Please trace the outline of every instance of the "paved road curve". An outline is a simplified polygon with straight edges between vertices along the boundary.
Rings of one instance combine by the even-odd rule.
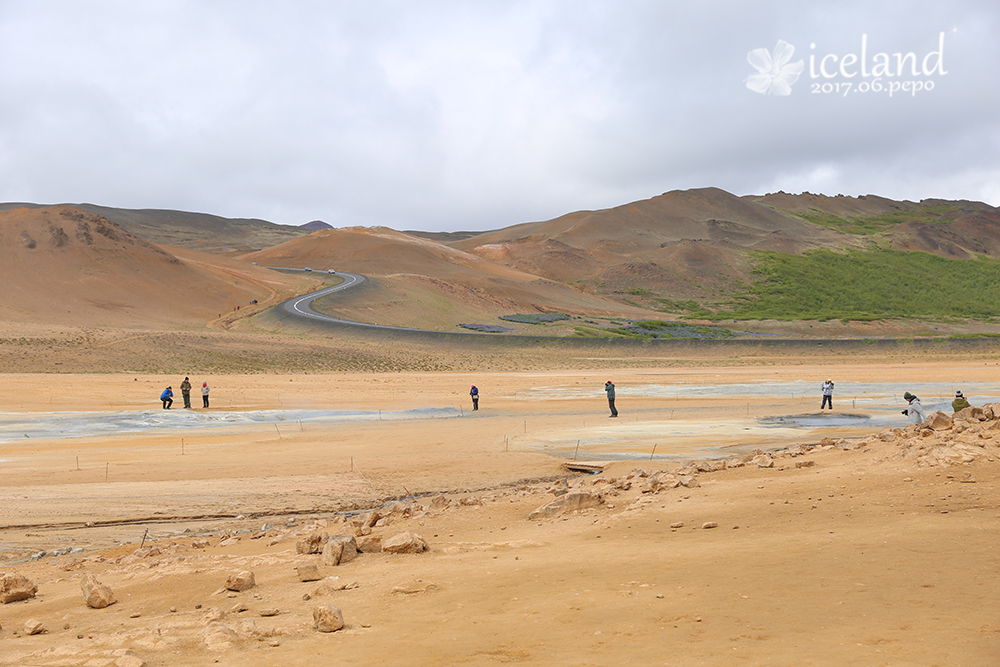
[[[366,280],[365,275],[342,272],[335,273],[344,280],[340,284],[282,302],[278,307],[291,315],[308,319],[313,321],[330,322],[345,325],[390,331],[415,332],[438,334],[445,333],[435,330],[427,330],[374,324],[354,321],[338,318],[318,312],[312,308],[312,302],[325,296],[357,286]],[[457,332],[446,332],[451,335],[479,335],[478,332]],[[284,270],[302,270],[282,267],[264,267],[264,268]]]

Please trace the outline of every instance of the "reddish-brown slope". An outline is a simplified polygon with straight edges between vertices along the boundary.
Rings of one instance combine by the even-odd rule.
[[[654,198],[604,210],[575,212],[549,221],[522,224],[457,241],[453,246],[513,267],[557,280],[578,281],[598,292],[618,292],[644,289],[671,298],[709,297],[716,294],[734,279],[745,280],[743,250],[762,249],[796,253],[818,247],[841,247],[859,244],[858,238],[813,225],[789,214],[715,188],[669,192]]]
[[[359,273],[375,278],[361,289],[347,291],[325,304],[326,312],[337,312],[343,317],[409,326],[453,326],[457,322],[482,322],[500,315],[518,312],[563,312],[579,314],[640,313],[637,309],[610,302],[549,279],[501,265],[489,259],[468,253],[431,240],[384,228],[354,228],[319,231],[268,249],[244,255],[243,259],[265,266],[340,270]]]
[[[0,280],[5,288],[0,296],[0,320],[68,324],[88,326],[136,326],[205,323],[237,305],[265,296],[268,291],[255,282],[214,267],[217,259],[188,263],[138,237],[101,216],[68,206],[21,208],[0,212]]]

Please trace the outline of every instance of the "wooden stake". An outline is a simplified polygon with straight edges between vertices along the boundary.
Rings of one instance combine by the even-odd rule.
[[[578,439],[575,452],[574,455],[574,460],[577,460],[577,456],[579,448],[580,442],[580,440]]]
[[[108,482],[109,470],[109,463],[106,463],[106,483]]]
[[[651,462],[653,458],[654,453],[655,455],[656,444],[654,444],[651,454],[650,459]]]

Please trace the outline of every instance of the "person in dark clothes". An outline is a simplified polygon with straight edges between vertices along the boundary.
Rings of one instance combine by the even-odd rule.
[[[964,396],[962,391],[956,391],[956,398],[952,401],[953,412],[957,413],[963,409],[971,406],[966,397]]]
[[[184,408],[191,408],[191,392],[192,386],[190,382],[188,377],[185,377],[183,381],[180,386],[180,391],[181,389],[184,404]]]
[[[828,406],[832,411],[832,399],[834,388],[834,384],[832,380],[828,379],[822,385],[822,397],[821,410]]]
[[[172,387],[168,386],[161,394],[160,399],[163,403],[163,409],[170,409],[173,402],[173,396]]]
[[[615,386],[610,379],[605,383],[605,390],[607,394],[610,409],[611,413],[610,417],[615,418],[618,416],[618,412],[615,406]]]
[[[473,407],[473,411],[478,411],[479,391],[477,387],[473,384],[470,390],[470,395],[472,399]]]

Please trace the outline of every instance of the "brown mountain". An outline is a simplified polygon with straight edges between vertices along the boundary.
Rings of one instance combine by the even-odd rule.
[[[576,314],[646,316],[645,311],[588,294],[561,283],[534,275],[434,241],[385,228],[354,227],[319,231],[268,249],[245,255],[243,259],[267,266],[310,268],[320,271],[331,269],[360,273],[372,278],[362,286],[340,294],[321,307],[342,317],[417,327],[453,327],[456,323],[492,321],[499,315],[523,312],[570,312]]]
[[[571,213],[549,221],[522,224],[485,233],[452,243],[454,247],[550,279],[576,283],[585,290],[600,293],[646,290],[671,298],[708,298],[723,294],[735,280],[741,284],[748,280],[745,250],[760,249],[797,253],[820,247],[860,247],[862,241],[850,235],[812,224],[788,213],[746,198],[737,197],[714,187],[695,190],[669,192],[657,197],[609,209]]]
[[[277,224],[257,219],[226,218],[209,214],[157,209],[124,209],[86,204],[78,204],[73,207],[96,214],[116,223],[126,230],[150,242],[217,253],[232,252],[246,252],[268,247],[310,233],[307,229]],[[2,203],[0,210],[9,210],[15,208],[47,208],[37,204]]]
[[[172,326],[184,323],[203,324],[252,299],[264,299],[276,291],[264,281],[273,281],[273,273],[237,261],[179,248],[183,259],[139,237],[104,217],[68,205],[42,208],[17,208],[0,212],[0,281],[5,286],[0,299],[0,320],[94,326]]]

